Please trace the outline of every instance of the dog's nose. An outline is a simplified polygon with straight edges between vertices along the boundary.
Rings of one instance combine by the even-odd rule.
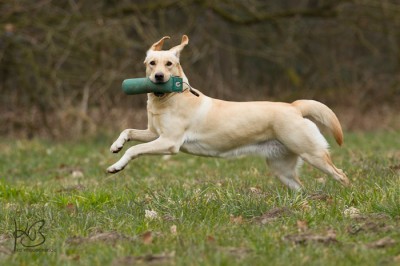
[[[155,74],[155,80],[161,82],[164,80],[164,74],[160,72],[159,72]]]

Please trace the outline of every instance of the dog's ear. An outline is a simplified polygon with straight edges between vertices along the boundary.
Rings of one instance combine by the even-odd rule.
[[[158,51],[162,50],[163,45],[165,40],[171,38],[168,36],[164,36],[164,37],[159,40],[159,41],[155,43],[150,47],[149,51]]]
[[[177,57],[179,58],[180,54],[180,53],[183,49],[189,42],[189,39],[187,35],[183,35],[182,37],[181,44],[178,45],[170,49],[170,51],[174,52]]]

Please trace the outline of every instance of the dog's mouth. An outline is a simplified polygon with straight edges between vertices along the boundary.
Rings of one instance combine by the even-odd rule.
[[[163,97],[165,94],[166,93],[158,92],[154,92],[153,94],[157,97]]]
[[[169,81],[169,79],[157,79],[150,77],[149,78],[153,83],[157,84],[161,84],[165,83]]]
[[[154,75],[149,77],[149,78],[153,83],[158,84],[163,84],[167,82],[168,82],[169,78],[166,80],[165,79],[165,75],[161,73],[157,73]],[[163,92],[153,92],[153,94],[157,97],[162,97],[167,93]]]

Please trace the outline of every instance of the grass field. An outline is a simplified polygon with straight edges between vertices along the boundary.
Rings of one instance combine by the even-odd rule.
[[[332,157],[337,166],[344,169],[353,183],[348,189],[308,166],[303,165],[301,178],[306,188],[301,194],[289,191],[270,175],[264,161],[259,158],[245,158],[230,160],[197,157],[181,154],[166,160],[161,157],[143,157],[131,162],[123,172],[115,175],[107,175],[104,170],[121,156],[108,153],[109,146],[114,138],[104,137],[76,142],[52,142],[41,140],[0,140],[0,265],[127,265],[136,263],[169,265],[400,265],[400,132],[376,133],[347,133],[343,149],[332,144]],[[26,246],[40,244],[34,248]],[[15,235],[17,239],[14,253]]]

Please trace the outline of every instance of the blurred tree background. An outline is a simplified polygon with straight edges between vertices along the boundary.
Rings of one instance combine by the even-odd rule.
[[[400,0],[223,0],[219,1],[179,0],[130,1],[126,0],[1,0],[0,5],[0,136],[67,138],[109,132],[115,133],[126,127],[144,128],[146,124],[146,96],[125,96],[120,88],[122,79],[145,76],[143,62],[146,51],[152,43],[167,35],[173,38],[166,43],[167,48],[179,42],[182,34],[187,34],[191,41],[182,54],[181,62],[192,86],[210,96],[228,100],[258,100],[291,101],[302,98],[316,99],[329,105],[338,115],[346,129],[399,129],[400,123]]]

